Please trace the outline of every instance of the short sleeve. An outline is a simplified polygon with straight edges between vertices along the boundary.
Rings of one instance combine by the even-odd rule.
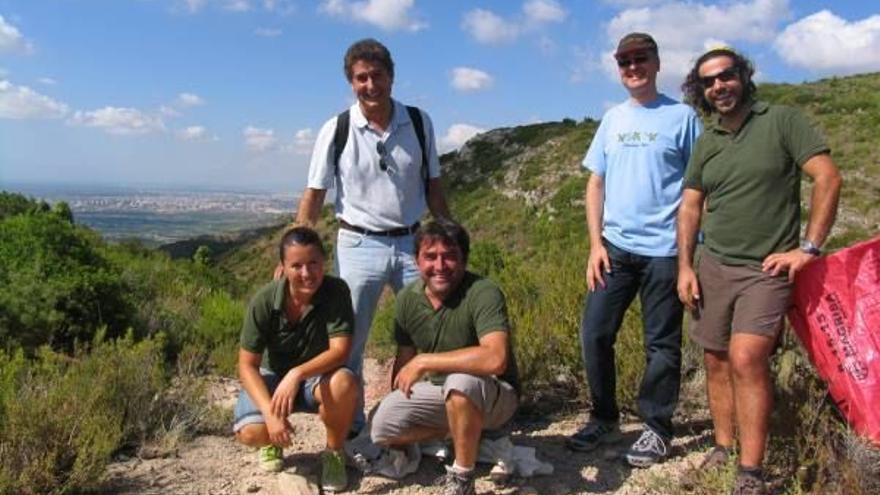
[[[335,132],[337,117],[333,117],[323,125],[317,136],[311,157],[307,185],[308,188],[326,190],[334,187],[336,178],[334,158],[334,146],[333,141]]]
[[[267,325],[271,323],[267,310],[263,307],[262,300],[258,294],[251,301],[245,314],[240,335],[240,347],[247,351],[259,354],[265,350],[266,344],[264,333]]]
[[[800,168],[810,159],[817,154],[828,153],[830,149],[824,138],[814,126],[808,120],[801,111],[794,108],[787,108],[785,116],[782,120],[786,147],[789,154]]]
[[[476,334],[480,338],[489,333],[496,331],[502,331],[509,332],[510,326],[507,313],[505,297],[500,289],[493,284],[488,283],[483,287],[481,287],[477,295],[473,300],[471,309],[473,317],[474,327]]]
[[[600,177],[604,177],[607,166],[605,152],[606,144],[605,136],[607,132],[606,127],[606,123],[608,119],[608,114],[606,113],[601,122],[589,146],[582,163],[583,167]]]
[[[344,280],[340,279],[333,279],[333,289],[331,297],[331,313],[327,316],[326,323],[326,330],[329,338],[340,337],[351,337],[354,332],[354,314],[351,300],[350,291]]]
[[[701,145],[702,140],[697,140],[692,153],[689,158],[684,177],[683,188],[699,190],[704,192],[703,180],[702,175],[705,162],[705,154]]]
[[[410,335],[406,330],[406,323],[402,320],[405,318],[406,294],[402,291],[396,301],[394,328],[394,337],[395,341],[398,346],[414,347],[415,345]]]
[[[690,160],[696,142],[703,130],[701,121],[696,113],[688,106],[685,127],[684,138],[681,144],[685,164]]]

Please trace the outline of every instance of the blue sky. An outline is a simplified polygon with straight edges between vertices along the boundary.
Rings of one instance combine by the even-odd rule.
[[[432,117],[441,150],[453,150],[479,130],[566,118],[600,117],[606,107],[625,98],[610,55],[619,37],[635,29],[653,33],[661,48],[661,87],[673,97],[691,61],[705,48],[719,43],[732,44],[755,60],[761,81],[791,82],[880,70],[880,4],[872,0],[738,0],[721,2],[648,0],[557,1],[553,0],[460,1],[372,0],[0,0],[0,182],[55,182],[268,187],[275,190],[300,190],[304,183],[313,139],[324,121],[354,101],[342,71],[342,55],[351,41],[372,36],[389,46],[396,63],[394,97],[425,109]]]

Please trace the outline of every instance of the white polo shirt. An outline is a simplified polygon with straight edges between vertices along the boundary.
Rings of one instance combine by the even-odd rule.
[[[350,107],[350,123],[348,140],[339,160],[338,174],[334,169],[333,141],[337,117],[333,117],[323,125],[317,137],[311,160],[307,187],[315,189],[336,189],[335,211],[337,217],[352,225],[375,231],[383,231],[412,225],[420,219],[426,208],[425,185],[421,172],[422,153],[415,130],[405,106],[396,100],[392,100],[394,106],[391,122],[383,134],[371,129],[357,102]],[[422,111],[427,153],[429,178],[440,177],[440,167],[431,119]],[[377,144],[380,140],[385,143],[387,171],[381,170]]]

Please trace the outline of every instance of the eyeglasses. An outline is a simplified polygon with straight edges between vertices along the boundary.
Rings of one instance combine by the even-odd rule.
[[[729,82],[737,78],[738,74],[734,67],[729,67],[721,72],[711,76],[706,76],[698,78],[703,88],[709,88],[715,85],[716,80],[720,81],[723,83]]]
[[[384,172],[388,170],[389,167],[388,162],[388,152],[385,146],[384,142],[380,141],[376,145],[376,149],[378,154],[380,158],[379,165],[380,169]]]
[[[617,63],[619,68],[626,68],[632,65],[642,65],[650,60],[650,56],[642,54],[644,55],[638,55],[628,58],[617,59]]]

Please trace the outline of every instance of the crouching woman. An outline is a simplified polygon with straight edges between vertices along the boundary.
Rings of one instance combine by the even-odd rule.
[[[260,466],[269,472],[283,469],[283,447],[290,445],[294,430],[288,418],[293,411],[318,413],[326,429],[326,449],[321,455],[321,486],[326,491],[342,491],[347,484],[343,448],[343,443],[349,430],[360,391],[356,377],[343,365],[349,357],[354,320],[349,289],[341,279],[324,274],[325,250],[318,234],[310,228],[296,226],[285,233],[279,245],[279,254],[283,268],[283,277],[264,286],[252,299],[244,319],[241,333],[238,368],[242,388],[235,410],[234,430],[237,440],[246,445],[259,447]]]

